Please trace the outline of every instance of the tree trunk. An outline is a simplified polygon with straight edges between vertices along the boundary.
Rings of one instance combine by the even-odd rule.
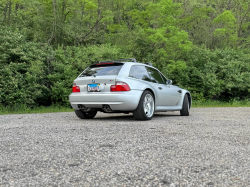
[[[63,4],[62,5],[62,17],[64,17],[65,8],[66,6],[67,0],[64,0]]]
[[[101,16],[101,10],[100,9],[101,5],[101,1],[99,0],[98,1],[98,6],[97,13],[97,17],[96,21],[100,20]],[[96,26],[96,32],[99,32],[100,29],[99,22],[98,23]]]
[[[248,12],[249,14],[250,9],[250,5],[249,5],[247,10],[243,17],[239,18],[241,19],[239,24],[239,28],[237,32],[238,37],[240,38],[242,33],[242,27],[244,19],[246,19]],[[241,14],[242,6],[240,10],[240,16]]]
[[[15,14],[17,17],[17,13],[19,6],[19,4],[16,4],[15,9]]]
[[[53,27],[55,38],[55,42],[57,40],[56,35],[56,0],[53,0],[53,14],[54,18],[53,23]]]
[[[104,42],[106,30],[107,28],[107,21],[105,21],[104,30],[103,31],[102,42]]]
[[[81,2],[81,21],[80,26],[82,29],[83,21],[84,13],[85,5],[86,3],[84,1],[83,5]]]
[[[11,3],[12,5],[11,0],[9,2],[9,7],[8,20],[8,25],[10,25],[11,21]]]
[[[51,36],[48,41],[48,45],[50,45],[50,44],[55,37],[55,41],[56,39],[56,33],[55,35],[56,31],[56,0],[53,0],[53,23]]]
[[[7,11],[8,7],[8,3],[6,3],[6,5],[4,9],[4,18],[3,22],[6,23]]]

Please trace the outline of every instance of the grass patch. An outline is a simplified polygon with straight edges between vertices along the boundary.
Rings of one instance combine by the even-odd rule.
[[[2,107],[4,106],[0,107],[0,115],[9,114],[20,114],[37,113],[47,113],[64,112],[72,112],[75,111],[71,108],[60,106],[50,106],[48,107],[42,106],[34,108],[28,108],[24,106],[8,107]]]
[[[198,101],[193,100],[192,105],[193,108],[212,107],[250,107],[250,100],[241,100],[243,101],[233,100],[228,102],[222,101],[210,101],[212,100],[202,101],[198,100]]]
[[[72,108],[60,106],[47,106],[49,107],[42,106],[34,108],[28,108],[25,106],[6,107],[0,106],[0,115],[11,114],[19,114],[38,113],[47,113],[66,112],[72,112],[74,111]],[[241,100],[243,101],[233,100],[228,102],[222,101],[216,101],[206,100],[208,101],[193,100],[192,104],[192,108],[196,108],[215,107],[250,107],[250,100]]]

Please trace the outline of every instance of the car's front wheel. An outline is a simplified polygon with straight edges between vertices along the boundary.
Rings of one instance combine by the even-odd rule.
[[[155,107],[155,103],[153,95],[151,92],[146,90],[147,91],[144,91],[141,97],[137,108],[133,113],[135,119],[140,120],[148,120],[152,119],[153,115],[154,115]]]
[[[184,97],[182,109],[180,112],[181,116],[189,116],[189,108],[190,110],[188,97],[186,94]]]
[[[81,119],[91,119],[95,117],[97,113],[97,111],[94,111],[84,112],[81,110],[75,110],[75,113],[77,116],[78,117]]]

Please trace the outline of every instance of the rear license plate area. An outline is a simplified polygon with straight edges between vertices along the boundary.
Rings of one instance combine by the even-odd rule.
[[[90,92],[100,92],[99,87],[100,84],[88,84],[87,87],[87,91]]]

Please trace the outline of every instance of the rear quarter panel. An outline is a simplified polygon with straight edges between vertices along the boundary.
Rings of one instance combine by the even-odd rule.
[[[150,82],[145,81],[137,79],[130,77],[117,76],[116,81],[126,82],[130,87],[131,90],[138,90],[143,91],[147,89],[152,91],[154,95],[154,97],[157,97],[156,93],[155,88],[150,85]],[[142,94],[144,92],[141,92],[141,96]],[[134,101],[137,102],[139,103],[139,101]]]
[[[152,83],[145,81],[137,79],[130,77],[129,78],[129,73],[132,66],[135,65],[139,65],[136,63],[126,63],[121,69],[117,77],[116,76],[116,81],[120,81],[125,82],[129,85],[131,90],[139,90],[143,91],[147,89],[151,90],[153,92],[154,96],[154,97],[158,97],[157,94],[157,90],[156,92],[155,87],[152,86]],[[190,92],[184,89],[180,88],[181,91],[182,89],[182,97],[181,97],[179,102],[178,102],[181,109],[185,95],[187,94],[189,98],[189,105],[191,108],[192,100]],[[138,103],[140,102],[138,101],[134,101]],[[157,102],[156,105],[157,107]]]

